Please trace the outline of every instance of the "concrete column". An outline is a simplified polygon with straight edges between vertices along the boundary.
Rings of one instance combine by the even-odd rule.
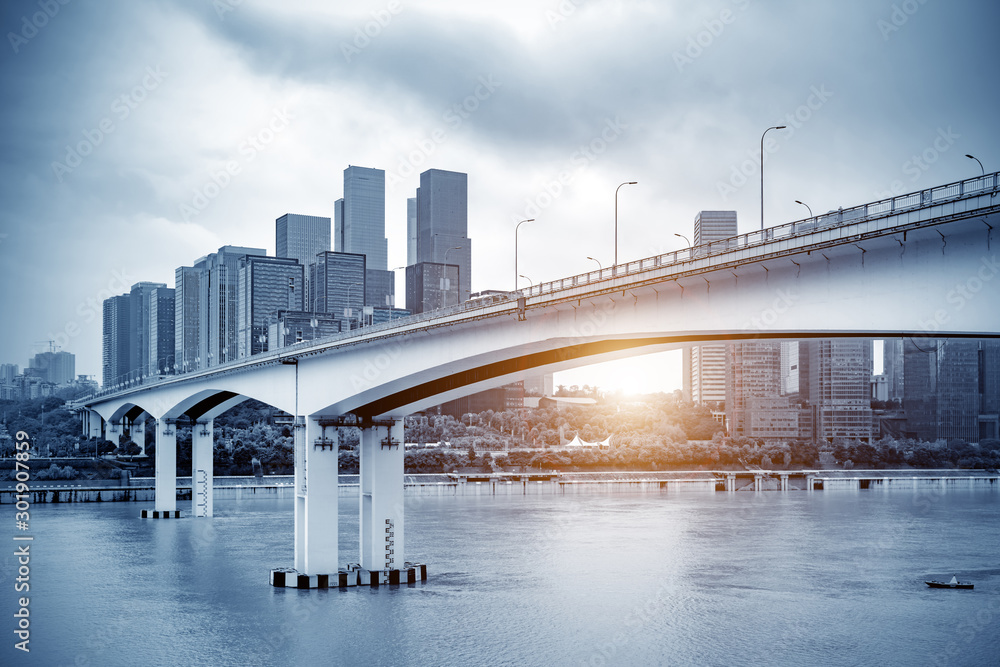
[[[155,486],[154,507],[156,511],[176,512],[176,436],[175,419],[159,419],[156,423],[155,474]]]
[[[758,474],[754,474],[754,491],[757,492],[761,491],[762,485],[762,476]]]
[[[780,490],[788,492],[788,474],[779,474],[780,482]]]
[[[305,575],[336,574],[339,568],[338,515],[339,511],[338,466],[339,446],[336,435],[326,437],[331,443],[323,444],[323,430],[316,419],[307,417],[298,419],[295,426],[295,481],[296,485],[295,512],[295,569]]]
[[[86,424],[87,430],[85,432],[88,438],[93,437],[100,439],[102,436],[102,425],[103,421],[99,413],[93,410],[87,410]]]
[[[133,422],[130,431],[130,437],[132,442],[141,448],[140,456],[146,456],[145,447],[145,420],[141,419],[138,421]]]
[[[192,431],[192,514],[196,517],[213,517],[214,475],[213,468],[213,455],[214,443],[213,420],[196,421]]]
[[[807,487],[807,491],[811,492],[814,491],[815,475],[807,475],[806,477]]]
[[[736,476],[732,473],[728,473],[726,479],[726,490],[729,492],[736,492]]]
[[[371,571],[402,568],[404,561],[404,521],[403,502],[404,474],[403,419],[395,419],[391,427],[383,426],[366,427],[362,429],[360,452],[360,541],[362,569]]]

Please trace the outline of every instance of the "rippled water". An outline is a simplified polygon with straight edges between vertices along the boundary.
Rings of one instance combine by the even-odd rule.
[[[704,665],[991,665],[1000,664],[1000,494],[995,489],[939,492],[693,493],[511,497],[408,498],[406,559],[428,562],[430,581],[412,587],[311,591],[271,588],[268,569],[292,563],[292,501],[217,501],[214,519],[138,520],[139,503],[40,505],[32,508],[31,656],[12,650],[12,619],[7,622],[4,664],[75,665],[327,664]],[[341,498],[341,563],[356,559],[357,501]],[[950,578],[954,573],[977,584],[974,591],[930,590],[922,583],[925,578]],[[15,560],[6,555],[4,571],[12,582]],[[14,610],[14,593],[7,593],[5,607]]]

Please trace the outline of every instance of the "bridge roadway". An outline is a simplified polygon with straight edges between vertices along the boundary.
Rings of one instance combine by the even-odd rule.
[[[566,278],[522,290],[289,347],[196,372],[108,389],[81,402],[85,433],[115,439],[124,432],[142,446],[146,416],[156,419],[156,513],[175,513],[176,422],[186,418],[193,421],[194,516],[212,516],[212,419],[238,403],[253,397],[294,415],[296,471],[295,571],[308,575],[338,572],[336,425],[356,422],[361,428],[361,572],[386,572],[403,564],[403,415],[531,375],[706,342],[848,337],[999,337],[1000,326],[995,229],[1000,224],[999,172]]]

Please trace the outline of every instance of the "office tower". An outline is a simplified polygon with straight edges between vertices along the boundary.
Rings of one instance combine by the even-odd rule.
[[[883,341],[883,374],[886,378],[888,400],[902,401],[904,384],[903,339],[887,339]]]
[[[130,292],[130,328],[129,351],[130,355],[129,368],[140,379],[155,372],[150,363],[150,314],[151,306],[150,299],[153,292],[159,288],[166,288],[165,283],[139,282],[132,286]]]
[[[407,265],[412,265],[417,263],[416,245],[417,243],[417,198],[407,198]]]
[[[364,305],[376,308],[385,308],[394,304],[394,275],[388,268],[387,240],[385,236],[385,171],[380,169],[350,166],[344,172],[344,197],[335,203],[334,230],[334,252],[361,254],[366,257],[366,269]]]
[[[366,270],[366,256],[362,254],[334,252],[325,252],[319,254],[312,268],[311,284],[315,287],[315,304],[318,312],[330,314],[343,322],[342,329],[347,330],[358,327],[363,319]]]
[[[207,286],[208,276],[203,258],[192,267],[179,267],[175,270],[174,355],[178,373],[203,369],[202,360],[207,360],[208,331],[207,327],[208,313],[207,301],[202,301],[202,293],[207,300]]]
[[[127,380],[130,372],[131,298],[129,294],[107,298],[103,303],[102,382],[104,388],[108,388]]]
[[[431,263],[458,266],[458,302],[464,302],[471,297],[471,241],[468,237],[468,215],[467,174],[436,169],[424,171],[420,176],[420,185],[416,193],[416,219],[415,252],[411,253],[408,246],[408,256],[415,254],[414,261],[408,264]],[[430,283],[424,282],[425,286],[436,289]],[[421,301],[429,301],[434,299],[420,297]]]
[[[239,260],[237,282],[237,334],[238,356],[242,358],[266,351],[269,320],[276,319],[278,310],[303,311],[304,267],[297,259],[288,257],[277,258],[248,255]]]
[[[304,303],[307,310],[310,300],[308,282],[309,266],[315,262],[317,253],[331,251],[331,218],[294,214],[286,214],[276,219],[275,225],[276,237],[276,258],[296,258],[304,268],[306,283],[304,294]]]
[[[684,350],[683,355],[683,393],[691,401],[700,405],[718,406],[726,402],[726,344],[692,346]],[[737,211],[701,211],[695,217],[693,242],[695,246],[737,235]]]
[[[268,319],[267,340],[267,351],[273,351],[292,344],[330,337],[340,332],[343,318],[338,318],[331,314],[309,310],[303,311],[294,311],[278,310],[274,317]]]
[[[149,355],[147,363],[150,374],[170,374],[174,372],[175,359],[175,292],[173,288],[160,287],[149,293]]]
[[[817,440],[831,443],[836,439],[870,442],[872,438],[871,381],[872,365],[872,341],[868,339],[835,339],[799,341],[800,374],[799,389],[801,399],[809,403],[813,419],[813,426]]]
[[[904,390],[903,405],[906,418],[906,435],[928,441],[957,439],[969,442],[979,442],[980,438],[998,438],[998,414],[1000,410],[1000,343],[992,341],[929,339],[904,339]]]
[[[43,381],[56,385],[70,384],[75,378],[75,355],[64,351],[54,352],[50,351],[36,354],[29,361],[29,368],[34,370],[36,375]]]
[[[798,438],[800,434],[798,409],[791,405],[787,397],[780,396],[781,380],[781,347],[779,342],[730,343],[727,352],[728,359],[726,377],[726,417],[732,436],[743,436],[766,442],[781,442]]]
[[[237,285],[239,260],[247,256],[266,256],[266,251],[262,249],[233,246],[224,246],[217,252],[209,255],[203,260],[208,280],[203,282],[202,300],[208,304],[207,317],[207,352],[201,363],[201,367],[211,367],[238,358]]]
[[[797,341],[781,342],[781,394],[784,396],[796,396],[799,392],[799,345]]]
[[[460,302],[460,275],[458,266],[429,262],[422,262],[406,267],[406,309],[415,314],[455,305]]]

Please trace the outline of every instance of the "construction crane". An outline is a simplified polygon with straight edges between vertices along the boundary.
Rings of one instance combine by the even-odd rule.
[[[54,340],[48,339],[50,340],[35,341],[35,345],[41,344],[43,343],[47,343],[49,347],[49,352],[52,353],[56,352],[58,348],[55,344]]]

